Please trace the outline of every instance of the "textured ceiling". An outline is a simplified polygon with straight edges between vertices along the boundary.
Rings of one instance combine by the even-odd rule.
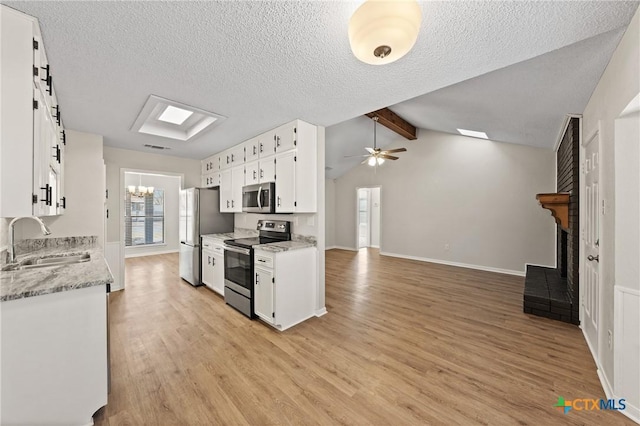
[[[416,118],[417,125],[445,130],[457,125],[455,102],[443,119],[433,123],[424,115],[431,112],[434,104],[426,94],[450,99],[461,94],[454,84],[485,84],[481,76],[493,72],[507,72],[506,86],[514,87],[519,79],[523,93],[533,93],[556,77],[568,79],[549,71],[547,78],[531,79],[526,69],[510,69],[512,65],[526,61],[534,68],[554,63],[540,56],[574,44],[578,50],[582,40],[603,52],[585,64],[574,65],[590,69],[578,75],[593,79],[610,55],[621,32],[612,31],[626,27],[639,3],[635,2],[496,2],[422,2],[423,20],[420,36],[413,50],[402,60],[377,68],[357,61],[350,52],[346,24],[359,2],[310,1],[236,2],[2,2],[40,19],[65,123],[70,128],[104,135],[106,145],[145,151],[144,143],[171,147],[169,154],[199,159],[298,117],[318,125],[331,126],[388,105]],[[227,120],[207,134],[186,143],[130,132],[130,127],[150,93],[228,116]],[[350,125],[361,128],[363,142],[350,138],[356,154],[361,146],[370,145],[371,126],[359,118]],[[543,111],[548,108],[539,95],[519,104],[520,118],[530,115],[524,103]],[[572,108],[589,96],[593,87],[577,84],[580,94],[567,89],[567,97],[577,96]],[[497,109],[492,115],[499,117],[506,107],[495,99],[484,106]],[[327,157],[332,157],[331,147],[337,145],[329,140],[336,132],[329,127]],[[468,108],[460,116],[460,121],[474,124]],[[415,112],[400,103],[423,95],[415,101]],[[491,74],[485,76],[495,89],[500,87]],[[475,97],[488,93],[480,88],[474,89]],[[515,142],[529,143],[525,137]],[[558,115],[576,111],[559,111]]]

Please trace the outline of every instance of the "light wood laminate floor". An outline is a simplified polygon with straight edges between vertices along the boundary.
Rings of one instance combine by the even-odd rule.
[[[467,424],[522,425],[577,424],[598,425],[632,424],[624,415],[609,411],[571,411],[566,415],[553,406],[560,395],[567,399],[604,397],[591,356],[578,327],[522,313],[523,278],[380,256],[377,250],[367,249],[356,252],[333,250],[326,252],[326,305],[329,313],[281,333],[256,320],[251,321],[224,304],[223,298],[204,287],[194,288],[178,278],[178,258],[175,254],[126,259],[126,290],[111,294],[112,387],[108,405],[95,415],[96,425],[214,424],[219,425],[313,424],[438,425]]]

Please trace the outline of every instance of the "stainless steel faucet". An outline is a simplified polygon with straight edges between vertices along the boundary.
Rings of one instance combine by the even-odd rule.
[[[9,224],[9,263],[15,263],[15,255],[14,232],[14,224],[18,221],[22,219],[32,219],[36,221],[40,225],[42,233],[45,235],[50,235],[51,231],[39,217],[31,216],[25,217],[17,217],[12,220]]]

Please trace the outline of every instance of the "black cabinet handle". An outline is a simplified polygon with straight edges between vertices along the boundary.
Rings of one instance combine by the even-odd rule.
[[[61,202],[62,200],[62,208],[66,208],[66,197],[62,197]],[[107,219],[109,216],[109,211],[107,208]]]
[[[59,144],[58,146],[57,144],[55,148],[52,149],[55,149],[55,153],[53,156],[60,165],[61,159],[61,152]]]

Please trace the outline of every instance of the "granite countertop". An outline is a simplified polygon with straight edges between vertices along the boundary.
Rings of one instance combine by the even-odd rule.
[[[200,236],[203,238],[208,238],[217,240],[222,241],[229,239],[236,239],[243,238],[254,237],[258,236],[258,232],[254,230],[244,229],[240,228],[236,228],[233,232],[226,233],[208,234],[204,234]]]
[[[6,271],[0,271],[0,301],[7,301],[66,291],[102,285],[108,286],[113,282],[113,278],[105,260],[102,250],[93,244],[82,244],[78,245],[63,245],[51,247],[40,247],[27,253],[17,256],[16,262],[24,262],[34,258],[42,258],[60,256],[70,256],[85,253],[90,253],[90,260],[85,262],[51,266],[29,269]]]
[[[306,248],[316,246],[316,242],[314,237],[310,237],[292,234],[292,241],[286,241],[271,243],[254,245],[253,248],[269,252],[280,252]],[[229,239],[235,239],[253,237],[258,237],[258,232],[254,230],[240,228],[236,228],[234,232],[230,233],[208,234],[202,235],[202,238],[208,238],[223,241]]]
[[[317,246],[314,242],[302,241],[281,241],[283,242],[278,242],[258,245],[254,245],[253,248],[259,250],[270,252],[281,252],[313,247]]]

